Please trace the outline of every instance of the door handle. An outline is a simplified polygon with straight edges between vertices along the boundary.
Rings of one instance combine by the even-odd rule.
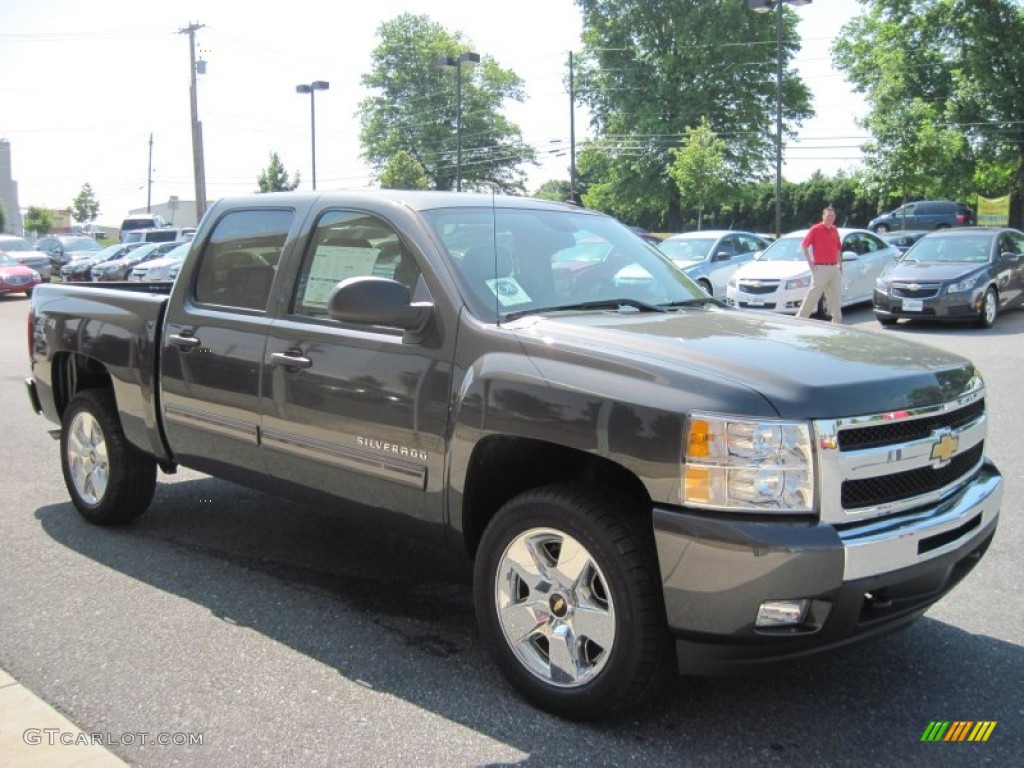
[[[188,349],[197,347],[201,344],[200,340],[190,335],[171,334],[168,338],[170,342],[180,347]]]
[[[270,355],[270,361],[272,365],[280,365],[287,368],[305,369],[312,367],[312,360],[300,354],[295,355],[284,352],[275,352]]]

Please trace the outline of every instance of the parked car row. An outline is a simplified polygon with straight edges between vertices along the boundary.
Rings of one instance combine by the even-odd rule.
[[[123,243],[110,246],[91,256],[86,256],[75,260],[61,268],[61,279],[68,282],[85,281],[94,281],[105,282],[135,280],[142,278],[133,276],[133,270],[142,267],[140,275],[146,273],[149,262],[156,262],[171,253],[177,251],[183,255],[188,249],[189,241],[173,241],[168,243],[158,242],[145,242]],[[167,279],[155,273],[151,280]]]

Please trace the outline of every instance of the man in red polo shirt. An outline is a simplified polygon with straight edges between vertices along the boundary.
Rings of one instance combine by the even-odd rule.
[[[842,324],[841,297],[842,265],[840,236],[834,224],[836,216],[834,209],[830,205],[823,210],[822,221],[812,226],[802,242],[802,252],[811,269],[811,286],[796,316],[807,318],[815,311],[822,295],[825,297],[833,323]]]

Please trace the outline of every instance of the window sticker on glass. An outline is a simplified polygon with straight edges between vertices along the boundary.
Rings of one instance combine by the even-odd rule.
[[[302,302],[308,308],[326,308],[330,292],[337,283],[350,277],[371,275],[379,252],[377,249],[346,246],[322,245],[317,248],[309,277],[306,284]]]
[[[508,277],[488,280],[485,282],[489,289],[495,296],[502,307],[510,307],[528,303],[532,301],[530,297],[514,278]]]

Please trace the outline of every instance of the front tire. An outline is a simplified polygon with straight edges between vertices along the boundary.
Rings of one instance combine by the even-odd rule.
[[[65,482],[74,505],[86,520],[96,525],[112,525],[128,523],[147,510],[155,491],[156,477],[156,461],[127,442],[122,429],[113,395],[109,391],[92,389],[83,391],[71,400],[63,416],[61,435],[61,463]]]
[[[502,672],[528,701],[554,714],[573,719],[588,719],[628,709],[654,697],[668,678],[673,649],[666,622],[650,522],[635,505],[571,485],[558,485],[527,491],[501,507],[483,534],[474,569],[474,596],[480,630]]]
[[[884,224],[878,224],[874,229],[875,234],[887,234],[890,230],[888,226]]]
[[[709,296],[714,297],[714,289],[710,281],[704,279],[698,280],[698,284]]]
[[[995,289],[991,287],[987,289],[983,298],[977,321],[977,325],[982,328],[991,328],[995,324],[998,314],[998,296]]]

